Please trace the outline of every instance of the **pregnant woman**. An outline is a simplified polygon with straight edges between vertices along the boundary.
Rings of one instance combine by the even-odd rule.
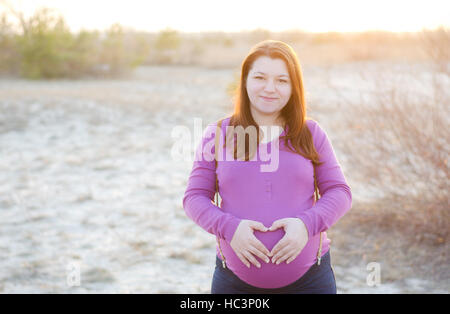
[[[241,74],[233,115],[207,126],[201,142],[197,148],[195,159],[183,200],[183,205],[187,215],[202,228],[217,237],[216,264],[210,293],[336,293],[336,285],[330,259],[330,242],[325,231],[336,223],[351,207],[352,195],[327,135],[317,122],[306,117],[306,106],[301,68],[296,54],[290,46],[280,41],[266,40],[254,46],[242,63]],[[219,207],[213,203],[216,187],[222,200]],[[279,133],[266,132],[278,128]],[[315,198],[315,190],[319,192],[320,198]]]

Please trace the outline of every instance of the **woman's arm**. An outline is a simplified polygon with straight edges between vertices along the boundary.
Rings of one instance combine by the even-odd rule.
[[[214,140],[216,129],[216,124],[209,124],[203,135],[201,143],[197,146],[194,163],[188,181],[187,188],[184,195],[183,202],[183,206],[186,213],[194,222],[208,232],[226,240],[229,244],[241,220],[229,213],[225,213],[213,203],[215,191],[215,183],[216,177],[214,157]]]
[[[301,219],[304,223],[306,227],[310,238],[328,229],[333,225],[351,208],[352,200],[352,193],[339,164],[337,160],[331,143],[327,135],[317,122],[309,119],[307,122],[312,135],[314,144],[317,151],[320,156],[320,161],[324,163],[316,167],[316,175],[319,192],[321,197],[314,206],[298,215],[296,217]]]

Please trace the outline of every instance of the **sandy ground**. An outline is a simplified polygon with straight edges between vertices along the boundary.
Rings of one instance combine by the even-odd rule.
[[[148,67],[138,69],[132,77],[120,80],[34,81],[4,79],[0,81],[0,293],[209,293],[214,266],[215,252],[215,238],[193,223],[183,212],[182,199],[193,160],[174,160],[171,153],[174,140],[170,135],[175,126],[185,126],[194,131],[194,118],[202,119],[204,126],[232,112],[231,101],[226,91],[236,72],[231,69],[212,69],[189,67]],[[368,286],[366,279],[369,274],[366,260],[347,262],[343,248],[333,247],[333,239],[341,234],[330,229],[333,268],[337,279],[338,293],[448,293],[450,289],[438,288],[432,282],[414,277],[385,281],[381,267],[381,285]],[[335,68],[304,67],[304,74],[311,106],[310,114],[328,131],[332,142],[339,139],[339,110],[335,110],[334,96],[327,87],[331,80],[346,85],[349,90],[354,82],[353,72],[355,65]],[[376,198],[381,192],[367,190],[352,177],[344,154],[335,149],[352,189],[355,201]],[[192,153],[196,143],[192,140]]]

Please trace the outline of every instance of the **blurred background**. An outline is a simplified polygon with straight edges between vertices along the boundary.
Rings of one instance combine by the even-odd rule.
[[[238,1],[102,1],[0,0],[0,293],[209,293],[215,260],[215,238],[192,222],[184,213],[182,202],[197,142],[191,137],[192,160],[177,160],[172,157],[175,126],[185,126],[194,134],[194,119],[201,119],[203,127],[233,112],[233,92],[239,78],[241,63],[253,45],[265,39],[283,40],[294,48],[302,65],[309,116],[319,122],[329,136],[353,193],[353,208],[328,232],[331,239],[332,263],[339,293],[449,293],[449,156],[450,84],[450,7],[447,1]],[[381,272],[380,284],[370,285],[371,261],[379,264]]]

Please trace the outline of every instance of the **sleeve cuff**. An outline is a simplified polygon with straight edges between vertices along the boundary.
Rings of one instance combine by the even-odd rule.
[[[312,228],[312,224],[311,220],[307,214],[303,213],[296,216],[296,218],[298,218],[304,222],[302,223],[304,223],[308,233],[308,239],[310,239],[315,235]]]
[[[235,217],[231,218],[229,223],[225,226],[223,234],[223,238],[229,243],[230,243],[239,224],[240,224],[241,220]]]

